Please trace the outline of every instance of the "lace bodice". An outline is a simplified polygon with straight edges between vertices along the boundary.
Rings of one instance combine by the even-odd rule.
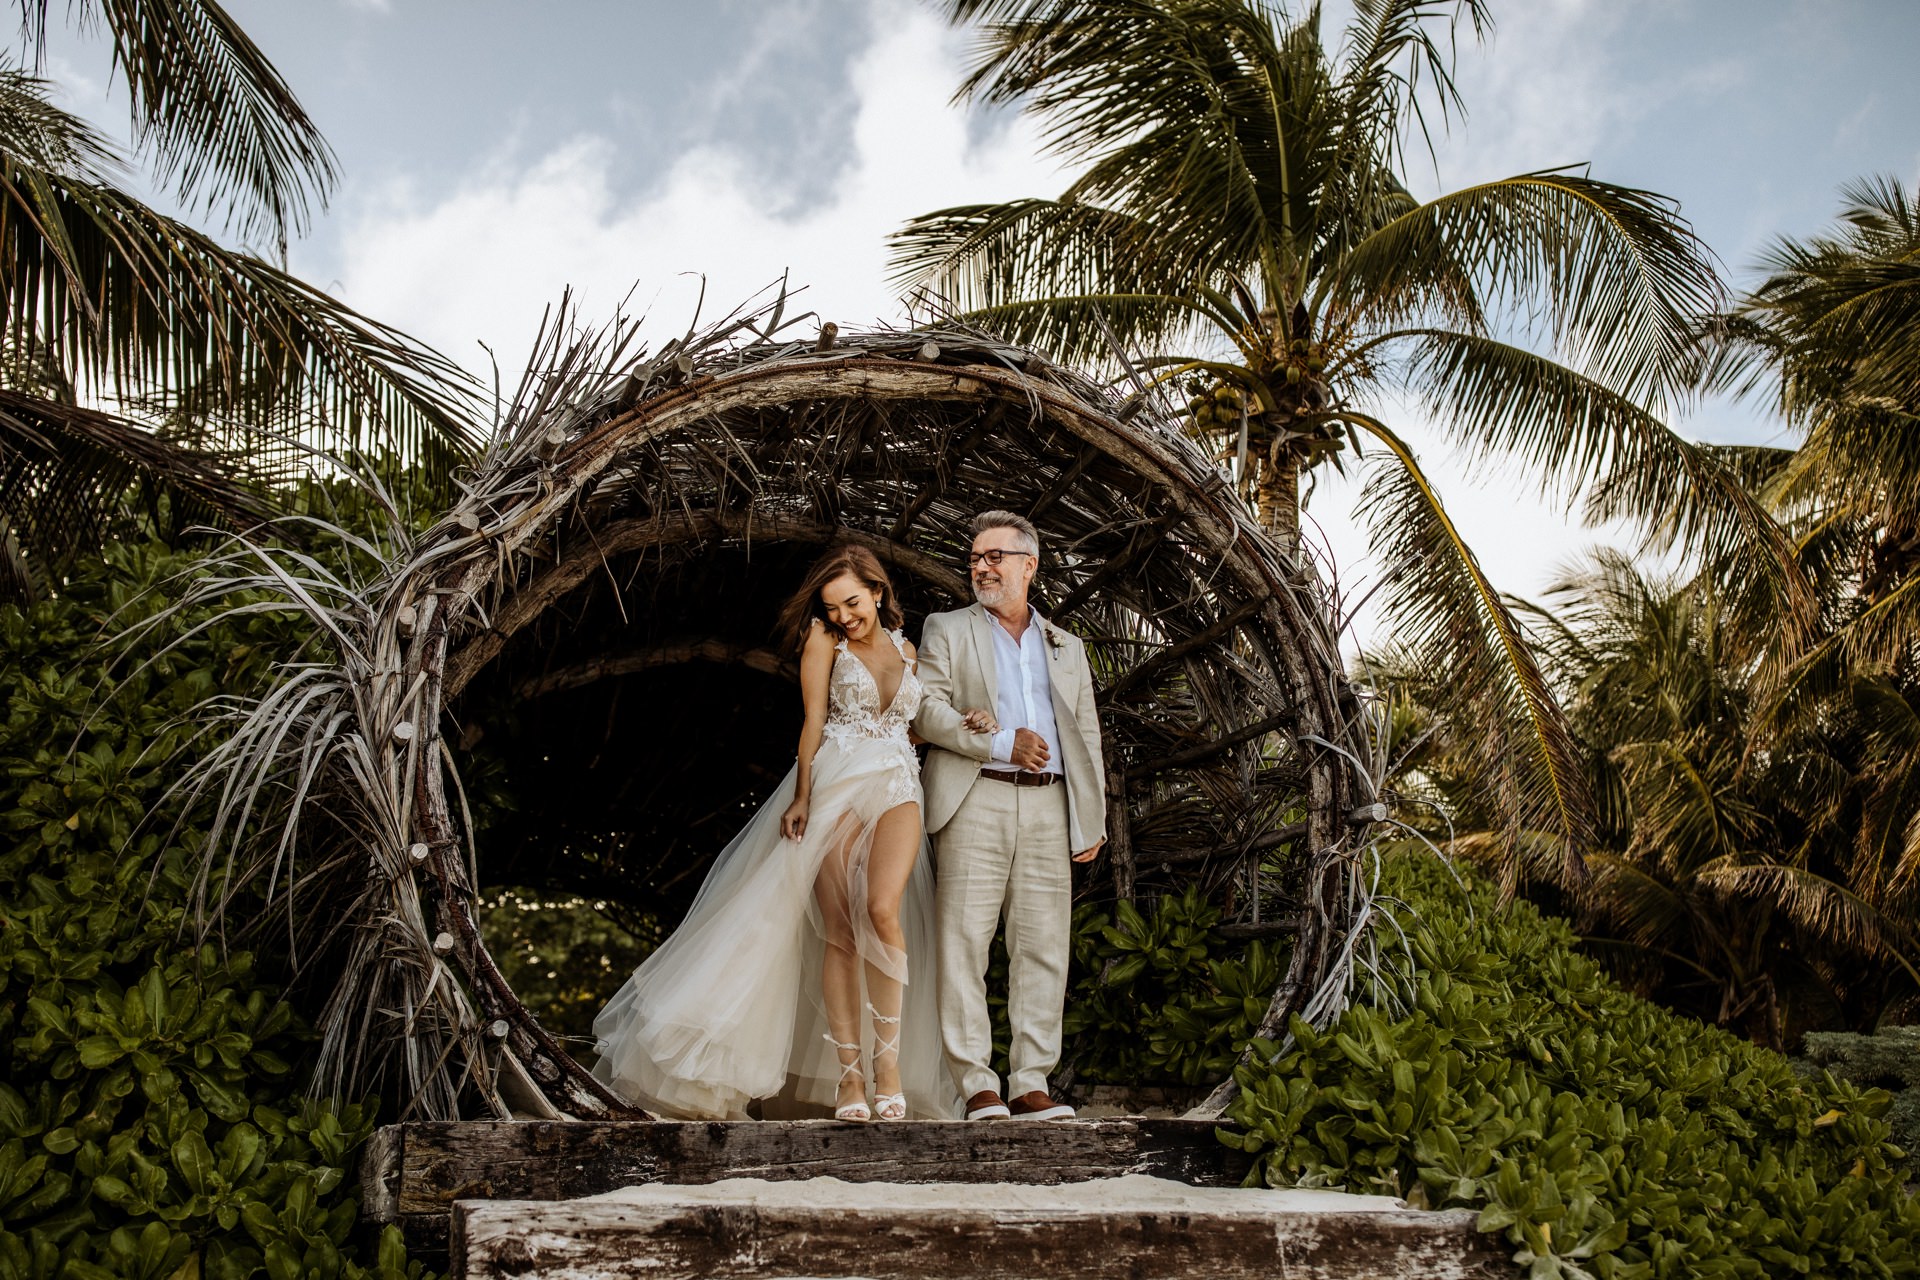
[[[879,685],[864,663],[849,652],[845,638],[836,642],[836,655],[829,682],[827,738],[859,738],[907,741],[908,726],[920,706],[923,689],[909,662],[890,706],[881,706]],[[887,633],[902,658],[906,659],[904,635],[897,630]]]

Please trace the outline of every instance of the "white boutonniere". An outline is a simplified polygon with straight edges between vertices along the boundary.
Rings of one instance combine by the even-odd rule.
[[[1050,626],[1043,626],[1042,631],[1043,637],[1051,650],[1053,660],[1057,661],[1060,653],[1065,647],[1065,639]]]

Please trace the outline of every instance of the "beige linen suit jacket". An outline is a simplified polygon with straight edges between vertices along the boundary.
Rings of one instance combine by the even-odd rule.
[[[913,727],[931,745],[922,776],[925,799],[925,828],[931,835],[948,823],[979,778],[980,767],[990,760],[991,735],[967,732],[959,708],[995,708],[998,691],[990,628],[994,624],[981,604],[926,617],[918,652],[919,676],[926,693]],[[1106,836],[1105,772],[1098,716],[1084,643],[1077,637],[1040,617],[1049,663],[1049,676],[1056,727],[1064,741],[1051,744],[1053,766],[1064,771],[1068,797],[1071,852],[1090,848]]]

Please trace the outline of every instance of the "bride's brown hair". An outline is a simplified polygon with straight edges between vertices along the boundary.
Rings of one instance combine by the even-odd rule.
[[[778,631],[787,650],[796,652],[803,648],[811,622],[818,619],[835,639],[844,638],[844,631],[827,617],[821,594],[823,587],[843,576],[851,576],[866,585],[875,596],[878,619],[887,630],[897,630],[905,623],[891,580],[881,562],[870,550],[857,544],[840,544],[832,548],[810,568],[801,585],[783,606],[779,616]]]

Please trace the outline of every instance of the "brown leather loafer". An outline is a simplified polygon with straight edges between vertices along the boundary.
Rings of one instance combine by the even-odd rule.
[[[1008,1107],[1012,1118],[1027,1120],[1056,1120],[1074,1118],[1075,1108],[1062,1103],[1057,1103],[1044,1092],[1036,1090],[1013,1100]]]
[[[977,1093],[968,1099],[965,1109],[966,1120],[982,1120],[1008,1118],[1010,1110],[996,1091],[988,1090]]]

